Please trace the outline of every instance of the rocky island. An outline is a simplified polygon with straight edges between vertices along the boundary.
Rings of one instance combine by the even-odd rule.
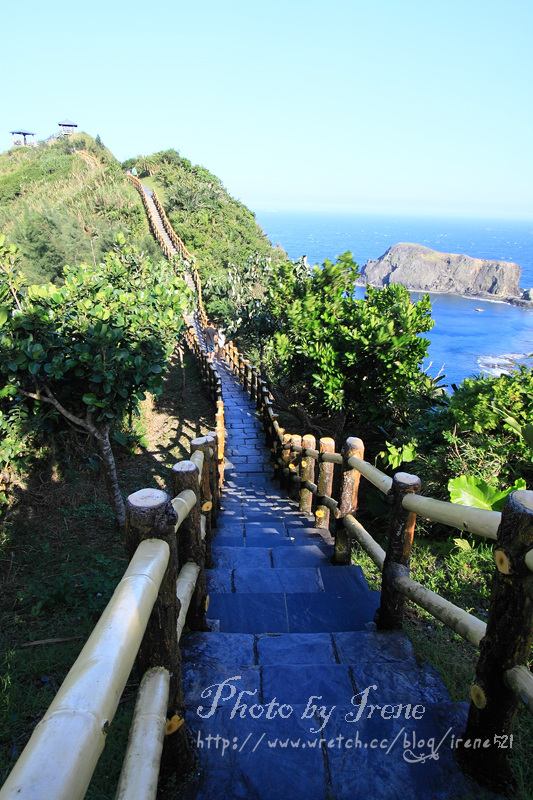
[[[520,287],[521,267],[516,263],[473,258],[466,255],[440,253],[418,244],[400,243],[393,246],[377,260],[369,260],[362,269],[357,284],[362,285],[369,284],[380,287],[393,283],[398,283],[411,290],[464,295],[490,299],[496,298],[519,305],[530,306],[530,292],[523,292]]]

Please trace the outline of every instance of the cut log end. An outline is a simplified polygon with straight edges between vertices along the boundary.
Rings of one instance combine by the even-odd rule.
[[[394,481],[401,484],[411,486],[415,485],[420,484],[420,478],[417,476],[402,472],[399,472],[394,475]]]
[[[211,445],[215,440],[210,436],[202,436],[204,437],[199,437],[192,440],[190,444],[191,444],[191,448],[194,447],[201,447],[204,445]]]
[[[174,472],[184,473],[195,472],[198,470],[197,466],[192,461],[186,460],[177,463],[173,465],[172,470]]]
[[[163,490],[148,488],[139,490],[133,493],[128,496],[128,503],[132,506],[139,508],[153,508],[159,506],[167,501],[167,495]]]
[[[512,493],[513,499],[520,504],[530,511],[533,511],[533,491],[529,490],[517,490]]]

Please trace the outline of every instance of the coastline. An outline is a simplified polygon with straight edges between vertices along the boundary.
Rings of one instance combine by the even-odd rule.
[[[451,297],[460,297],[471,300],[482,300],[497,303],[502,303],[526,309],[533,310],[533,301],[518,297],[500,296],[485,292],[483,293],[469,293],[459,292],[441,291],[434,289],[408,286],[404,286],[408,291],[432,294],[447,295]],[[353,284],[358,287],[364,288],[368,285],[378,288],[383,288],[384,284],[373,284],[366,281],[357,281]]]

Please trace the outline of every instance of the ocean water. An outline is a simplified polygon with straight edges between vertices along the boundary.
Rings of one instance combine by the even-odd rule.
[[[310,212],[256,212],[257,220],[273,244],[279,243],[293,259],[306,255],[310,264],[321,263],[349,250],[361,267],[369,259],[377,259],[391,246],[399,242],[417,243],[441,252],[466,254],[473,257],[517,262],[522,268],[521,287],[527,289],[533,287],[533,220],[506,220],[352,214],[333,214]],[[458,384],[466,377],[481,374],[500,374],[508,371],[517,363],[531,363],[529,357],[533,352],[533,311],[496,301],[487,301],[452,295],[431,294],[435,327],[425,336],[431,341],[425,366],[431,375],[444,374],[446,385]],[[355,295],[364,297],[364,288],[358,288]],[[411,292],[412,299],[417,300],[421,293]]]

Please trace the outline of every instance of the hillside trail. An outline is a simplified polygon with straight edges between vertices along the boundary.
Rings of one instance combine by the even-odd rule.
[[[409,638],[402,631],[377,632],[373,619],[380,602],[380,592],[370,591],[360,566],[332,566],[333,540],[325,530],[314,528],[314,516],[301,513],[297,504],[273,483],[270,457],[256,408],[224,362],[216,364],[222,381],[226,430],[225,477],[221,509],[212,544],[213,568],[206,570],[209,596],[208,632],[189,632],[182,637],[182,670],[188,726],[197,755],[197,775],[180,788],[179,800],[456,800],[460,798],[496,798],[461,773],[453,758],[453,743],[465,729],[469,704],[452,702],[436,670],[417,663]],[[171,253],[177,252],[147,186],[142,185],[150,217]],[[195,314],[187,318],[202,342],[203,336]],[[187,275],[189,285],[194,290],[193,276]]]
[[[222,379],[227,434],[225,480],[221,511],[212,545],[214,566],[208,573],[210,632],[191,632],[182,637],[183,676],[188,725],[198,757],[197,780],[185,791],[188,800],[384,800],[473,798],[492,797],[461,773],[453,760],[452,741],[464,732],[468,704],[452,702],[436,670],[417,663],[409,639],[401,632],[377,632],[373,620],[380,594],[369,589],[360,566],[335,567],[330,563],[334,544],[327,531],[313,528],[313,517],[299,512],[298,507],[271,479],[270,457],[255,407],[224,363],[217,365]]]

